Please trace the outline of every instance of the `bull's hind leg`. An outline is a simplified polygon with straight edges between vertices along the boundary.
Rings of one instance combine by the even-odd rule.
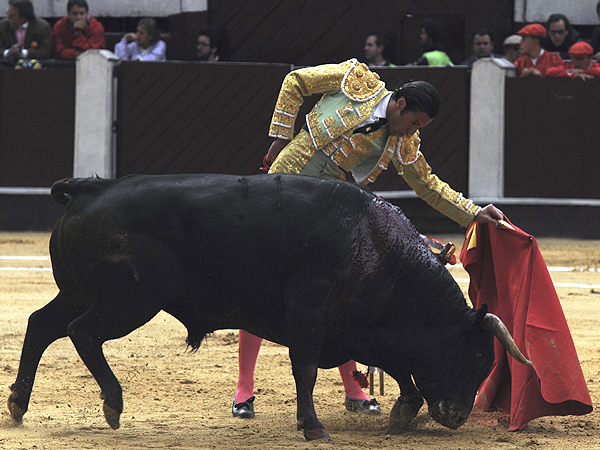
[[[306,440],[325,439],[330,438],[317,416],[314,408],[313,393],[318,371],[318,363],[324,339],[328,320],[325,316],[324,310],[326,301],[323,297],[323,292],[327,293],[330,289],[330,284],[326,278],[319,275],[319,268],[311,268],[298,273],[295,280],[291,280],[286,289],[286,303],[288,307],[286,320],[288,324],[289,348],[289,353],[292,365],[292,369],[296,384],[297,396],[297,408],[298,430],[303,429]]]
[[[28,407],[36,373],[41,357],[48,346],[56,340],[67,336],[67,325],[86,311],[88,306],[84,301],[75,299],[60,292],[55,299],[39,310],[31,314],[29,318],[21,356],[17,378],[14,384],[10,387],[11,391],[8,401],[8,407],[13,420],[20,422]]]
[[[160,308],[147,304],[137,298],[130,298],[124,297],[124,299],[100,303],[96,302],[85,314],[74,321],[68,327],[68,334],[81,358],[101,388],[101,397],[104,401],[103,410],[107,422],[114,430],[120,427],[119,419],[123,409],[122,388],[107,362],[102,349],[102,344],[106,341],[122,337],[146,323],[159,312]]]

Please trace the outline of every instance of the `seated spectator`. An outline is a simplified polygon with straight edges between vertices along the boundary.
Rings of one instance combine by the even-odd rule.
[[[503,42],[504,53],[503,58],[510,62],[514,64],[517,59],[521,56],[520,44],[522,40],[521,36],[515,34],[507,37]]]
[[[472,54],[459,65],[465,65],[471,67],[475,61],[481,58],[499,58],[499,55],[493,54],[494,46],[494,40],[491,32],[486,29],[480,29],[473,35],[472,50]]]
[[[228,51],[228,36],[224,31],[216,30],[201,30],[197,39],[197,56],[199,61],[214,62],[226,60]]]
[[[8,4],[7,17],[0,21],[0,51],[5,58],[21,59],[47,59],[51,57],[52,47],[52,29],[49,23],[45,19],[35,17],[33,6],[30,0],[9,0]]]
[[[446,52],[448,45],[449,39],[445,25],[441,21],[434,19],[426,19],[422,24],[420,36],[423,52],[422,56],[413,64],[416,65],[443,66],[452,65],[452,61]]]
[[[548,37],[542,42],[542,47],[547,51],[558,53],[563,59],[568,59],[568,49],[576,42],[580,41],[581,39],[580,33],[572,27],[567,17],[562,14],[551,14],[547,22]]]
[[[593,49],[591,45],[585,42],[577,42],[571,46],[569,50],[570,62],[565,62],[562,67],[550,67],[546,72],[546,76],[563,77],[569,77],[573,79],[579,78],[583,80],[600,77],[600,63],[592,62]]]
[[[364,53],[366,62],[369,67],[379,67],[381,66],[396,67],[396,65],[390,62],[393,49],[393,43],[391,38],[386,33],[376,32],[367,36],[364,47]]]
[[[533,23],[522,28],[517,34],[522,37],[520,47],[522,54],[515,62],[518,76],[522,77],[531,76],[537,76],[544,77],[548,68],[554,66],[562,66],[564,62],[560,56],[556,53],[544,51],[540,44],[541,40],[547,37],[546,29],[541,25],[537,23]]]
[[[136,33],[127,33],[115,46],[115,54],[120,58],[126,60],[153,61],[162,61],[166,60],[166,43],[160,39],[160,35],[156,21],[152,18],[144,18],[139,21]]]
[[[63,17],[55,24],[53,32],[54,38],[54,52],[55,58],[67,60],[74,60],[80,54],[90,49],[102,49],[106,48],[105,42],[104,27],[98,20],[93,17],[88,15],[88,5],[86,0],[69,0],[67,4],[67,16]]]
[[[590,41],[594,49],[595,54],[593,58],[600,62],[600,25],[593,28]],[[600,0],[596,5],[596,12],[599,19],[600,19]]]

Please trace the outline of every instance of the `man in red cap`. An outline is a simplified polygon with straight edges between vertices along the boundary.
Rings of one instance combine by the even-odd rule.
[[[591,45],[586,42],[578,42],[569,47],[569,54],[571,58],[571,62],[565,62],[562,67],[549,67],[545,75],[556,77],[569,77],[573,79],[579,78],[584,80],[596,77],[600,77],[600,63],[592,62],[593,49]]]
[[[540,40],[546,38],[547,34],[545,27],[539,24],[535,23],[523,27],[517,34],[523,37],[520,46],[522,56],[515,61],[518,76],[524,77],[529,76],[538,76],[542,77],[546,76],[546,72],[549,67],[562,67],[564,62],[558,54],[544,51],[541,47]]]

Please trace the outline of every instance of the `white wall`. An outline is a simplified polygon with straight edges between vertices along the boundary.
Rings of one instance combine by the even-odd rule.
[[[131,1],[115,0],[87,0],[90,14],[94,16],[105,17],[149,16],[154,17],[163,17],[185,12],[207,11],[207,0],[135,0]],[[35,14],[42,17],[61,17],[66,15],[66,5],[68,0],[32,0],[34,7]]]
[[[514,22],[546,22],[550,14],[557,13],[565,14],[569,19],[573,25],[595,25],[600,23],[595,9],[598,0],[515,0],[514,5]]]

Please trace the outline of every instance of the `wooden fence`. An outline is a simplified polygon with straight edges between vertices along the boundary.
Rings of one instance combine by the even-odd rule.
[[[288,65],[260,64],[151,64],[124,63],[120,66],[119,85],[117,174],[142,173],[148,174],[210,172],[241,174],[260,173],[258,169],[272,140],[268,135],[268,128],[282,80],[292,67]],[[439,176],[457,189],[466,191],[468,160],[467,148],[469,72],[463,68],[387,68],[378,71],[391,89],[408,80],[425,79],[438,88],[442,102],[441,114],[430,125],[422,130],[423,150],[428,160]],[[382,190],[409,189],[392,168],[382,175],[372,188]],[[320,97],[314,95],[302,106],[301,118]],[[303,123],[297,123],[296,130],[300,129]]]

